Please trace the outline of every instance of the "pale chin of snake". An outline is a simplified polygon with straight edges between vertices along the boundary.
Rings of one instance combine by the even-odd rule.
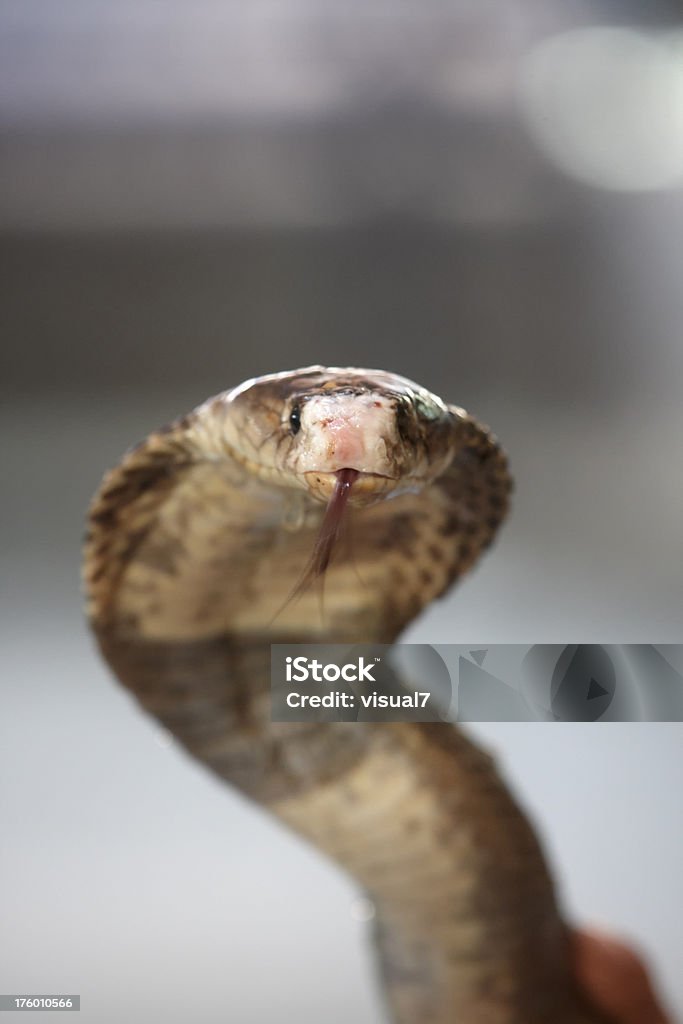
[[[313,725],[272,723],[268,704],[271,642],[394,642],[408,623],[474,565],[507,514],[511,484],[506,457],[494,436],[473,417],[405,378],[382,371],[316,366],[260,377],[214,397],[166,427],[153,431],[106,474],[89,510],[84,566],[88,618],[103,655],[119,679],[192,755],[343,865],[374,902],[377,961],[390,1019],[400,1024],[596,1024],[601,1016],[585,1003],[572,974],[570,937],[539,842],[488,757],[452,723],[331,722]],[[325,600],[322,612],[315,577],[324,574]]]

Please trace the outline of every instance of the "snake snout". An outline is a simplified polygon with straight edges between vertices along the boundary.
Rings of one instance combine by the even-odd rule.
[[[396,419],[392,405],[382,397],[371,393],[358,395],[325,394],[314,396],[305,403],[301,415],[301,430],[297,440],[296,462],[299,473],[306,475],[313,473],[333,474],[345,469],[352,469],[363,475],[393,478],[397,475],[390,455],[396,443]]]
[[[359,464],[367,462],[366,438],[361,425],[354,416],[337,415],[321,422],[320,427],[324,432],[324,439],[330,459],[341,464],[341,467],[352,467],[361,471]]]

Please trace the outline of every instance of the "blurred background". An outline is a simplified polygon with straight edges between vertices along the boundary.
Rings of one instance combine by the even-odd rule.
[[[406,374],[489,422],[510,451],[517,484],[514,513],[493,553],[455,595],[430,609],[405,638],[433,643],[681,642],[681,541],[683,126],[683,11],[674,0],[344,0],[184,0],[0,0],[0,146],[2,562],[1,683],[0,990],[7,993],[81,993],[83,1024],[135,1020],[272,1021],[383,1024],[367,947],[366,909],[342,874],[189,762],[115,684],[99,661],[82,620],[78,576],[84,509],[103,472],[133,442],[210,395],[253,375],[315,363],[380,367]],[[470,727],[494,749],[545,838],[570,917],[618,929],[637,939],[655,965],[670,1007],[683,1016],[681,901],[682,725],[491,725]]]

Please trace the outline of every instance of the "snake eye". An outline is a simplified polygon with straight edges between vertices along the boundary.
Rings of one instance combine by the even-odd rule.
[[[289,425],[290,431],[294,436],[299,432],[301,424],[300,416],[301,412],[300,406],[296,403],[293,407],[290,413],[289,420]]]

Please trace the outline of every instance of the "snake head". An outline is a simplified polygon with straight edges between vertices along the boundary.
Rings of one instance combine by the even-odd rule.
[[[450,456],[454,414],[440,399],[408,379],[381,371],[351,368],[314,367],[254,379],[226,396],[228,442],[235,454],[270,482],[306,490],[313,498],[327,503],[333,494],[341,472],[353,471],[352,505],[367,505],[394,494],[420,490],[443,471]]]

